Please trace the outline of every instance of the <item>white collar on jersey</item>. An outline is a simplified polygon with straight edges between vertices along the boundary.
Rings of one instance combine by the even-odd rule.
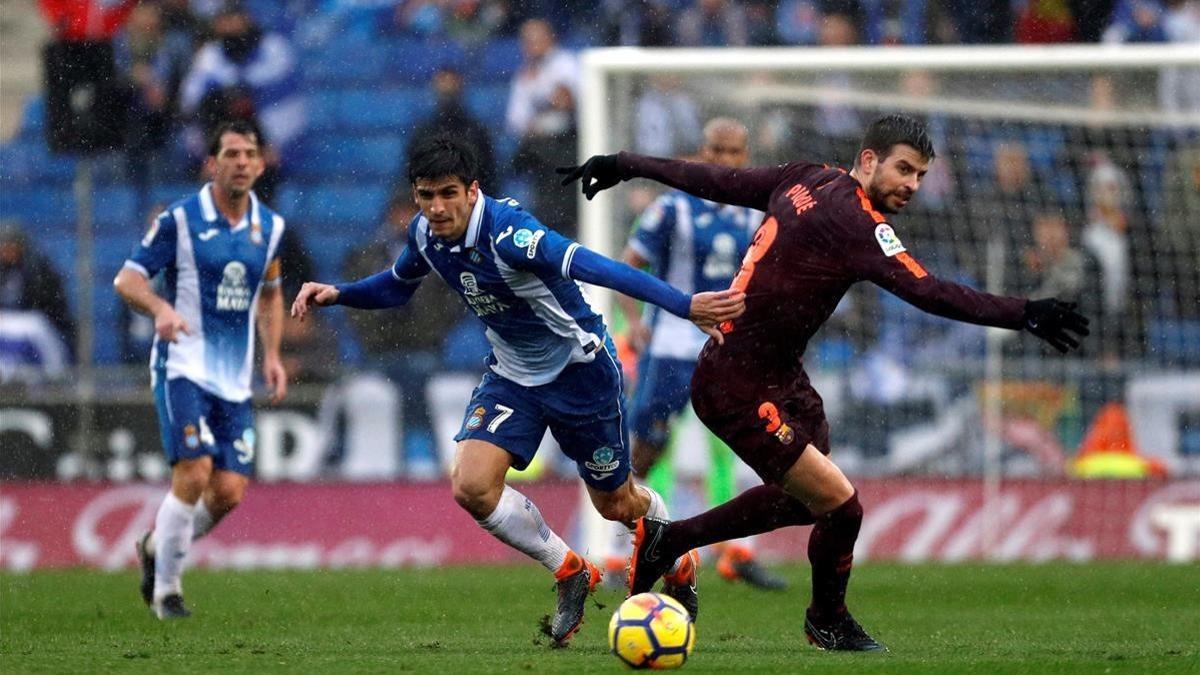
[[[486,200],[483,192],[480,189],[477,193],[478,197],[470,218],[463,244],[463,248],[476,248],[477,244]]]
[[[204,185],[199,194],[199,199],[203,217],[206,222],[215,222],[221,219],[212,196],[212,182]],[[247,213],[243,218],[231,231],[236,231],[253,224],[256,229],[261,229],[261,215],[259,211],[257,196],[252,190],[249,194],[250,198],[250,205]]]

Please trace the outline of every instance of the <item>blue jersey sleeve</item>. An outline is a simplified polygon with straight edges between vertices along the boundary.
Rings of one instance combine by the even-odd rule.
[[[656,267],[660,267],[669,255],[671,236],[675,226],[676,211],[674,195],[664,194],[657,198],[637,219],[628,244],[636,253]]]
[[[126,262],[126,266],[136,269],[148,278],[152,278],[163,269],[174,265],[176,260],[177,239],[175,218],[168,212],[163,212],[153,222],[140,243]]]
[[[418,250],[415,237],[415,229],[420,218],[418,215],[409,225],[406,246],[392,266],[392,274],[397,280],[405,282],[418,282],[431,271],[429,264]]]
[[[546,227],[531,215],[523,211],[515,211],[498,226],[493,236],[493,243],[497,256],[506,264],[515,269],[532,272],[540,276],[555,275],[567,278],[568,253],[575,243],[557,232]]]

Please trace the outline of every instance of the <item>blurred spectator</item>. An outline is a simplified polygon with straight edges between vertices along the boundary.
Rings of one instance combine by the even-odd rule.
[[[1132,194],[1128,179],[1107,157],[1101,155],[1092,159],[1093,166],[1088,175],[1085,195],[1087,222],[1082,235],[1082,244],[1097,260],[1103,275],[1102,282],[1098,287],[1106,311],[1116,316],[1120,315],[1128,304],[1130,292],[1130,256],[1127,235]]]
[[[1200,67],[1175,66],[1162,69],[1160,74],[1159,85],[1160,104],[1168,112],[1200,113]],[[1166,39],[1170,42],[1192,44],[1200,51],[1200,0],[1167,0],[1163,24]]]
[[[998,44],[1012,41],[1014,23],[1011,0],[947,0],[956,32],[957,40],[965,44]]]
[[[693,47],[745,46],[749,44],[749,33],[746,12],[741,4],[727,0],[695,0],[694,4],[682,12],[677,19],[679,45]]]
[[[157,3],[141,3],[134,9],[125,30],[115,42],[115,57],[117,68],[129,91],[124,147],[131,182],[141,200],[149,200],[150,185],[161,180],[165,164],[162,152],[170,140],[174,129],[178,90],[192,56],[192,41],[186,36],[176,32],[169,33],[164,29],[162,11]],[[148,201],[136,205],[139,213],[150,207]]]
[[[545,224],[569,237],[574,236],[576,228],[574,192],[562,187],[553,169],[560,165],[564,157],[573,157],[576,151],[575,100],[578,77],[578,65],[573,55],[557,47],[554,34],[549,24],[541,19],[531,19],[522,26],[520,39],[524,62],[514,77],[508,106],[507,123],[509,132],[518,137],[519,144],[513,160],[513,168],[518,174],[527,176],[530,182],[531,208]]]
[[[1157,0],[1120,0],[1115,7],[1109,24],[1102,34],[1102,41],[1109,43],[1144,42],[1165,42],[1167,38],[1163,25],[1164,13],[1163,4]]]
[[[1081,252],[1071,246],[1067,221],[1061,213],[1046,211],[1034,216],[1030,226],[1033,245],[1024,251],[1024,280],[1030,298],[1056,297],[1068,301],[1077,301],[1090,281],[1085,277],[1085,257]]]
[[[501,0],[402,0],[396,4],[393,17],[394,26],[407,33],[420,37],[431,38],[444,36],[464,46],[480,45],[507,25],[510,18],[509,4]]]
[[[1037,44],[1072,42],[1077,39],[1076,22],[1070,6],[1067,0],[1024,0],[1024,5],[1019,11],[1014,29],[1014,39],[1016,43]]]
[[[366,354],[380,365],[389,365],[396,360],[436,362],[443,338],[449,329],[465,312],[461,302],[443,283],[422,284],[417,294],[424,296],[434,296],[418,302],[414,301],[394,310],[371,312],[351,312],[347,314]],[[407,245],[408,227],[419,212],[411,195],[407,190],[401,190],[388,202],[377,237],[367,248],[350,253],[343,263],[342,272],[346,279],[362,278],[389,268]]]
[[[52,28],[55,38],[71,42],[92,41],[110,41],[117,33],[140,0],[39,0],[39,5],[44,16]]]
[[[775,14],[779,0],[749,0],[745,4],[748,44],[755,46],[774,46],[780,44],[775,28]]]
[[[699,147],[701,143],[701,128],[698,109],[694,100],[683,88],[683,80],[678,74],[651,75],[647,80],[647,86],[635,104],[634,124],[635,128],[635,148],[638,153],[661,157],[678,157]]]
[[[194,48],[207,30],[205,24],[196,17],[192,10],[189,0],[161,0],[157,3],[160,8],[164,31],[175,38],[186,38]]]
[[[247,11],[234,3],[224,7],[212,20],[213,39],[200,49],[182,85],[180,106],[184,115],[193,118],[200,125],[192,140],[193,154],[201,156],[203,139],[220,122],[230,119],[249,119],[260,128],[267,145],[264,154],[267,161],[267,171],[257,183],[258,195],[269,203],[279,179],[279,168],[293,149],[306,125],[305,108],[296,56],[290,42],[280,34],[263,32]]]
[[[992,174],[973,187],[968,186],[969,197],[966,202],[969,219],[977,225],[971,229],[980,239],[974,243],[975,251],[987,251],[987,236],[1003,247],[1006,264],[1003,271],[1005,288],[1016,288],[1019,283],[1020,269],[1019,261],[1023,251],[1031,247],[1030,226],[1036,213],[1043,205],[1042,196],[1033,178],[1028,149],[1020,140],[1011,139],[994,144],[992,158]],[[975,278],[986,279],[986,262],[981,255],[969,271]]]
[[[524,61],[513,78],[505,123],[509,132],[521,140],[532,133],[541,133],[565,126],[561,112],[554,104],[557,89],[564,86],[573,99],[579,78],[578,64],[574,55],[558,47],[554,33],[548,22],[538,19],[531,19],[521,26],[520,45]]]
[[[1082,303],[1085,311],[1090,310],[1094,328],[1088,339],[1087,352],[1113,363],[1118,356],[1132,356],[1136,344],[1140,342],[1141,302],[1134,302],[1134,293],[1143,293],[1148,299],[1155,294],[1149,283],[1145,288],[1133,288],[1134,268],[1130,236],[1132,191],[1127,177],[1106,155],[1098,154],[1091,161],[1092,166],[1087,177],[1085,200],[1087,222],[1081,236],[1082,247],[1092,261],[1087,275],[1089,287],[1087,302]],[[1149,282],[1152,275],[1148,274],[1139,278]]]
[[[424,397],[425,383],[429,375],[441,367],[441,348],[453,328],[466,314],[462,301],[443,283],[423,283],[417,292],[417,298],[397,309],[368,312],[349,312],[347,316],[363,348],[369,365],[383,372],[403,391],[406,422],[429,428]],[[409,191],[405,188],[394,195],[386,208],[377,239],[368,248],[350,253],[342,264],[344,278],[359,279],[389,268],[407,245],[409,225],[419,212]]]
[[[74,346],[75,328],[61,278],[48,259],[31,248],[27,237],[20,225],[12,221],[0,222],[0,310],[34,312],[40,313],[55,329],[69,350]]]
[[[602,32],[602,43],[610,45],[657,47],[669,46],[674,43],[673,24],[673,17],[669,0],[602,0],[600,7],[602,22],[600,27]]]
[[[776,32],[781,42],[785,44],[800,45],[812,45],[817,44],[821,21],[821,14],[817,0],[784,0],[779,4],[776,14]]]
[[[432,78],[431,85],[437,104],[432,114],[411,132],[411,138],[421,138],[441,133],[450,133],[465,139],[475,150],[479,168],[479,181],[484,192],[491,195],[499,188],[493,144],[488,128],[468,111],[463,96],[464,83],[462,74],[458,67],[452,64],[444,64],[437,69]]]

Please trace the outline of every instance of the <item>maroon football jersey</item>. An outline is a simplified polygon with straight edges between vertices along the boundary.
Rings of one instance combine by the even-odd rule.
[[[732,284],[746,293],[746,312],[739,318],[720,326],[726,341],[720,348],[710,340],[702,358],[721,360],[731,371],[771,378],[797,375],[807,342],[831,314],[852,283],[871,281],[924,311],[957,320],[1012,329],[1021,328],[1025,299],[990,295],[931,275],[907,250],[884,215],[875,210],[859,182],[842,169],[801,162],[772,167],[732,169],[701,163],[671,160],[621,153],[617,159],[624,176],[649,178],[712,201],[751,207],[767,213]]]

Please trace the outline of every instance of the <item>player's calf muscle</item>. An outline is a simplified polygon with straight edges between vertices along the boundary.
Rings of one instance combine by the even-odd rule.
[[[836,508],[852,497],[854,493],[854,487],[841,471],[832,461],[813,446],[809,445],[783,477],[781,486],[787,493],[800,500],[815,515],[820,515]]]

